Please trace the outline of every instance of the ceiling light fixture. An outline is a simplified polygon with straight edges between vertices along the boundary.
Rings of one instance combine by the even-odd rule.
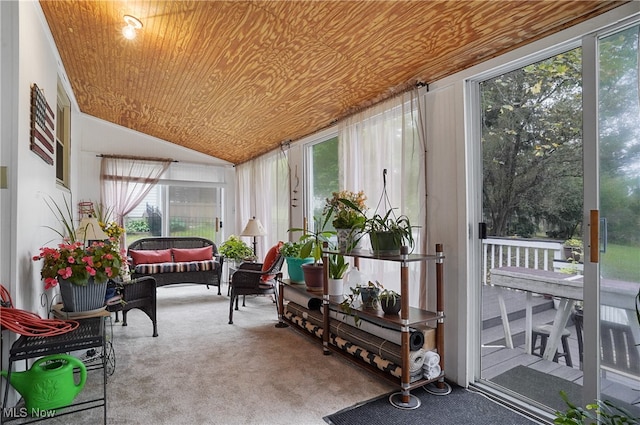
[[[124,15],[124,20],[127,25],[122,29],[123,36],[128,39],[131,40],[135,38],[137,34],[137,30],[141,29],[143,26],[142,22],[137,18],[133,16],[129,15]]]

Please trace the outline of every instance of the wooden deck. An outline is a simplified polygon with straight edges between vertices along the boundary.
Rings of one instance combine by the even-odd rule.
[[[490,380],[515,367],[520,365],[561,378],[581,386],[583,374],[580,368],[578,345],[575,328],[571,319],[566,327],[571,333],[569,339],[571,356],[573,367],[567,366],[561,357],[558,363],[544,360],[540,357],[525,352],[524,347],[525,311],[525,292],[503,289],[490,286],[483,286],[482,339],[481,359],[482,379]],[[634,404],[640,402],[640,377],[627,377],[608,372],[602,380],[603,398],[612,397],[630,405],[624,406],[640,417],[640,404]],[[533,324],[552,323],[555,315],[553,298],[534,297]],[[506,303],[514,344],[514,349],[506,348],[498,301],[497,291],[502,291]],[[559,389],[550,387],[549,392],[557,393]]]

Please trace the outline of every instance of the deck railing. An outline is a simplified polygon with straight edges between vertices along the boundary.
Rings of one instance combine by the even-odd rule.
[[[490,237],[483,240],[483,284],[490,283],[490,269],[498,267],[506,267],[511,266],[547,270],[554,270],[554,261],[561,261],[563,257],[562,252],[562,243],[558,241],[547,241],[528,239]]]

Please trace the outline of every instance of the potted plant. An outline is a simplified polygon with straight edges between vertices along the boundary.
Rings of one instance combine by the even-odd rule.
[[[393,290],[387,289],[383,289],[378,296],[381,306],[386,315],[397,315],[401,309],[400,294]]]
[[[357,284],[355,287],[350,288],[351,294],[345,294],[345,299],[340,304],[340,309],[347,315],[353,315],[356,326],[359,326],[361,320],[357,313],[357,307],[361,306],[362,308],[369,309],[377,308],[379,300],[379,295],[381,290],[384,289],[382,284],[378,281],[374,282],[370,281],[364,285]]]
[[[281,248],[280,253],[285,259],[287,266],[289,276],[292,283],[304,283],[304,276],[302,268],[302,265],[310,263],[315,260],[311,257],[300,258],[302,244],[298,242],[285,242]]]
[[[243,241],[235,235],[230,235],[228,239],[220,245],[219,249],[219,253],[226,258],[233,260],[236,262],[240,262],[248,258],[253,258],[253,250]]]
[[[405,215],[396,216],[393,209],[388,209],[384,215],[376,214],[367,219],[363,227],[363,231],[369,235],[372,249],[375,255],[398,255],[400,252],[400,246],[407,245],[413,250],[414,242],[412,231],[413,227],[410,222],[409,218]]]
[[[387,170],[383,169],[383,190],[375,212],[372,217],[366,219],[363,223],[356,225],[356,228],[369,235],[372,250],[375,255],[398,255],[400,252],[400,247],[406,245],[413,249],[414,245],[412,230],[414,226],[411,225],[409,217],[405,215],[396,215],[394,209],[390,207],[390,203],[386,188],[386,176]],[[359,207],[349,199],[339,199],[340,202],[355,210],[359,210]]]
[[[115,236],[103,241],[88,241],[81,239],[80,235],[86,235],[86,229],[75,228],[71,206],[72,202],[64,198],[64,211],[51,197],[46,203],[51,212],[55,215],[63,227],[63,231],[48,227],[62,237],[62,242],[58,244],[56,248],[48,247],[41,247],[39,254],[32,257],[33,261],[42,261],[41,276],[45,283],[45,291],[60,284],[60,289],[65,311],[69,312],[93,310],[104,306],[107,283],[109,279],[118,277],[125,263],[125,251],[120,249],[118,240]],[[112,229],[116,232],[120,232],[120,227]]]
[[[331,254],[329,257],[329,263],[328,268],[329,272],[328,283],[329,283],[328,294],[336,296],[343,294],[343,287],[344,277],[349,267],[349,263],[346,261],[344,256],[340,254]]]
[[[583,244],[581,239],[575,238],[571,238],[564,241],[563,246],[564,253],[566,260],[578,262],[580,259],[583,252]]]
[[[332,224],[336,231],[338,243],[337,249],[343,252],[348,252],[357,247],[360,239],[359,234],[359,230],[364,223],[366,219],[365,213],[368,208],[365,203],[366,197],[363,191],[355,192],[345,190],[338,192],[333,192],[332,198],[327,198],[323,213],[333,217]]]
[[[313,262],[302,265],[304,276],[304,280],[309,291],[316,292],[322,291],[323,283],[323,266],[320,261],[322,257],[323,243],[326,242],[331,246],[330,238],[335,235],[335,231],[325,230],[326,225],[331,215],[327,214],[314,219],[315,224],[314,231],[309,231],[308,229],[294,228],[289,229],[290,232],[302,231],[304,233],[300,236],[299,241],[302,245],[300,252],[300,258],[313,257]]]
[[[36,261],[43,260],[41,272],[41,276],[45,282],[45,290],[60,284],[61,291],[65,312],[94,310],[104,305],[107,281],[118,276],[124,261],[123,254],[115,240],[109,241],[94,241],[87,248],[83,242],[71,242],[67,240],[59,244],[57,248],[45,247],[40,248],[40,253],[32,258]]]

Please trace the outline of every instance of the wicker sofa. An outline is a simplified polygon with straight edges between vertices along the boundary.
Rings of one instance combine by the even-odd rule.
[[[197,237],[151,237],[137,240],[130,244],[127,251],[132,278],[137,278],[145,276],[151,276],[155,278],[157,286],[161,286],[180,283],[195,283],[218,287],[218,295],[221,295],[220,286],[222,279],[222,266],[224,258],[219,255],[215,243],[205,238]]]

